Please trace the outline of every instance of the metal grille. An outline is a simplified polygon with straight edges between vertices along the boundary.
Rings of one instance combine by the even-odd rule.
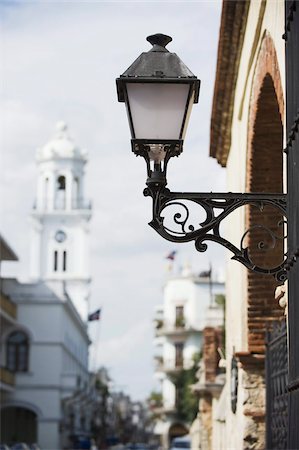
[[[299,1],[294,1],[286,0],[285,5],[285,31],[284,38],[286,42],[286,104],[287,140],[286,151],[287,155],[288,195],[288,256],[291,262],[288,279],[288,322],[289,360],[289,416],[288,449],[299,449],[299,357],[299,329],[298,325],[299,315],[299,202]]]
[[[288,393],[287,389],[288,379],[287,333],[286,320],[274,324],[272,330],[267,332],[266,372],[266,387],[267,391],[266,395],[267,425],[267,449],[273,449],[278,450],[287,448],[288,412]]]

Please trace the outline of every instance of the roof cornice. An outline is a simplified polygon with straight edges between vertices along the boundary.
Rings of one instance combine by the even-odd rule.
[[[216,76],[214,90],[210,132],[210,156],[214,157],[224,167],[226,164],[231,142],[231,126],[232,122],[234,97],[240,59],[243,44],[250,1],[246,0],[237,0],[233,1],[227,0],[223,0],[217,61]]]

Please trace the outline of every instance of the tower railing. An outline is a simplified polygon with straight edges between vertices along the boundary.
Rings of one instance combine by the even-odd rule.
[[[70,209],[75,210],[91,210],[92,208],[92,204],[91,200],[79,199],[72,199],[70,203],[70,207],[69,208],[69,204],[66,199],[56,199],[53,203],[53,199],[49,198],[44,198],[42,202],[42,206],[38,207],[38,203],[36,199],[33,204],[33,209],[36,210],[38,209],[46,212],[52,210],[66,210]]]

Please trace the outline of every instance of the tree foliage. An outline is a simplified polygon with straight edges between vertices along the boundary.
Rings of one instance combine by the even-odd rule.
[[[190,387],[197,381],[196,374],[198,367],[198,363],[200,360],[202,355],[199,353],[193,356],[193,364],[191,368],[187,369],[183,369],[177,373],[172,376],[172,380],[176,387],[176,398],[177,418],[185,422],[190,423],[194,420],[197,414],[198,410],[198,399]]]
[[[155,407],[161,407],[163,403],[162,393],[160,392],[152,391],[147,401],[148,402],[150,406]]]

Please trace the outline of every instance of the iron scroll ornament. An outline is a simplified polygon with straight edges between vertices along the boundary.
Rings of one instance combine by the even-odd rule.
[[[248,247],[244,246],[246,236],[254,229],[261,229],[267,233],[271,242],[270,248],[274,249],[277,241],[286,238],[286,236],[279,237],[268,226],[256,224],[246,230],[241,239],[239,248],[230,242],[221,235],[220,225],[224,219],[237,209],[246,205],[253,205],[262,212],[267,205],[275,209],[283,219],[276,224],[280,229],[284,230],[287,220],[287,195],[280,193],[205,193],[171,192],[166,186],[167,182],[166,175],[168,163],[171,157],[178,156],[181,152],[181,147],[175,142],[165,145],[159,145],[159,151],[164,153],[164,159],[158,163],[150,160],[150,148],[148,142],[144,140],[132,140],[132,149],[136,156],[141,156],[146,160],[148,178],[146,182],[147,186],[144,190],[144,195],[152,197],[152,219],[149,225],[166,240],[177,243],[181,243],[194,241],[196,249],[200,252],[204,252],[208,249],[207,241],[214,241],[234,253],[231,259],[238,261],[248,269],[256,273],[274,276],[278,282],[283,283],[287,278],[287,274],[294,261],[284,255],[281,262],[274,267],[268,268],[261,267],[252,260]],[[188,202],[201,208],[205,214],[204,220],[195,225],[190,223],[190,208],[183,202]],[[175,230],[165,225],[163,215],[169,207],[182,208],[173,214],[173,222],[180,230]],[[261,240],[258,245],[259,250],[265,250],[266,244]]]
[[[284,282],[287,277],[287,268],[289,263],[287,257],[278,265],[272,268],[266,268],[260,267],[253,262],[249,254],[249,248],[244,246],[244,241],[247,234],[254,228],[263,228],[269,235],[273,243],[272,248],[274,248],[277,240],[280,239],[273,231],[263,225],[256,225],[245,231],[241,239],[240,248],[237,247],[222,236],[220,232],[220,224],[227,216],[237,209],[245,205],[255,205],[261,212],[267,204],[276,209],[286,218],[286,194],[266,194],[254,193],[250,194],[214,193],[189,193],[171,192],[168,188],[164,187],[155,189],[151,186],[144,189],[144,196],[151,196],[153,200],[153,218],[149,225],[164,238],[172,242],[180,243],[194,241],[196,249],[200,252],[205,252],[208,247],[206,241],[212,241],[218,243],[231,251],[233,255],[232,259],[240,262],[247,268],[257,273],[273,275],[278,282]],[[187,200],[202,207],[206,214],[205,220],[197,225],[198,227],[188,224],[190,213],[190,209],[182,201]],[[173,221],[180,228],[180,232],[169,228],[164,225],[163,213],[169,206],[174,206],[182,208],[183,212],[176,212],[173,216]],[[283,226],[286,221],[281,221],[277,226]],[[259,247],[262,251],[264,243],[260,242]],[[217,210],[222,210],[217,216],[215,212]]]

